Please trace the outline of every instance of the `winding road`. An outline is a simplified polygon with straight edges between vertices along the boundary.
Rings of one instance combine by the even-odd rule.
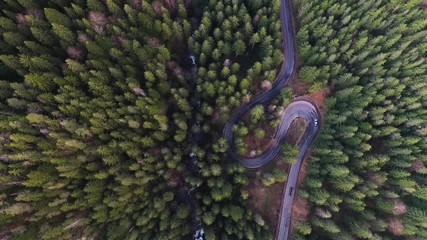
[[[303,118],[307,124],[304,134],[299,143],[299,152],[296,163],[291,166],[286,186],[283,194],[276,237],[277,240],[284,240],[288,239],[290,229],[292,206],[299,172],[302,164],[303,158],[309,146],[315,137],[319,129],[319,113],[317,109],[311,102],[303,100],[298,100],[291,103],[286,109],[283,115],[281,123],[277,129],[272,141],[272,146],[261,155],[253,158],[243,157],[237,154],[234,142],[234,134],[232,130],[232,126],[237,123],[242,116],[256,105],[261,104],[265,106],[287,85],[293,74],[295,69],[295,44],[294,40],[295,34],[293,30],[291,0],[281,0],[280,15],[282,27],[282,35],[284,42],[284,52],[286,56],[282,67],[270,89],[255,96],[247,103],[238,108],[233,111],[229,121],[224,128],[223,134],[229,145],[228,154],[232,159],[241,162],[247,169],[258,169],[273,161],[280,151],[280,147],[284,142],[290,126],[293,121],[297,118]]]

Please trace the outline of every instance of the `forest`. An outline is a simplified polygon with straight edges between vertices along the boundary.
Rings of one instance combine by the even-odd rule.
[[[298,0],[294,3],[298,21],[297,43],[299,56],[304,63],[298,73],[301,79],[310,84],[327,87],[332,91],[324,104],[327,111],[322,128],[313,148],[313,153],[308,160],[308,173],[298,193],[309,209],[309,214],[294,217],[295,230],[292,239],[427,239],[427,171],[425,167],[427,160],[427,65],[427,10],[422,1],[312,1]]]
[[[4,0],[2,4],[0,22],[0,59],[9,75],[1,75],[0,173],[0,235],[2,239],[71,239],[75,238],[108,239],[181,239],[191,234],[191,226],[188,222],[190,211],[182,178],[185,168],[184,159],[188,120],[191,116],[188,98],[189,79],[183,59],[187,40],[193,27],[187,14],[193,11],[189,2],[107,1],[90,0],[86,1],[51,0],[41,1],[23,1]]]
[[[194,231],[203,229],[205,239],[272,239],[275,231],[265,214],[250,207],[250,182],[259,181],[267,188],[275,184],[284,185],[287,173],[275,170],[267,172],[260,178],[255,178],[240,163],[229,160],[222,130],[232,111],[258,93],[270,87],[280,69],[283,58],[279,10],[281,1],[253,0],[0,0],[0,239],[26,240],[31,239],[193,239]],[[329,94],[322,106],[325,110],[321,130],[307,158],[307,173],[295,199],[304,209],[304,214],[293,214],[293,239],[427,239],[427,74],[427,4],[421,0],[398,1],[394,0],[334,1],[293,0],[298,58],[297,76],[307,87],[307,94],[327,90]],[[234,127],[239,154],[249,156],[259,155],[294,93],[287,88],[266,108],[256,107]],[[297,152],[295,146],[287,144],[282,147],[285,163],[292,164]],[[248,144],[249,138],[259,144]]]

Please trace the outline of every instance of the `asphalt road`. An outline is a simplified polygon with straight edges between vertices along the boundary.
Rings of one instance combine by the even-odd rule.
[[[286,57],[280,72],[272,86],[272,88],[253,97],[249,102],[234,110],[231,115],[229,122],[225,124],[223,134],[229,145],[228,154],[232,159],[241,162],[247,169],[257,169],[271,162],[280,153],[280,147],[284,142],[290,126],[293,121],[297,118],[303,118],[307,123],[306,129],[300,141],[299,152],[296,163],[291,166],[287,182],[283,196],[276,235],[276,240],[284,240],[288,239],[290,228],[292,208],[299,171],[302,164],[303,158],[309,146],[319,130],[319,113],[315,106],[309,101],[300,100],[292,102],[286,109],[281,123],[277,129],[274,137],[272,146],[260,156],[250,158],[238,156],[234,142],[234,134],[232,130],[232,126],[237,123],[242,116],[256,105],[261,104],[265,106],[276,96],[280,93],[281,89],[285,87],[290,80],[295,70],[295,34],[293,30],[291,0],[281,0],[280,15],[282,27],[282,37],[284,41],[284,52]]]

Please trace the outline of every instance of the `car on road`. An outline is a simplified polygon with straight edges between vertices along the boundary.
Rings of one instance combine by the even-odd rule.
[[[314,123],[316,127],[318,124],[318,119],[316,119],[318,118],[314,119]]]
[[[197,229],[193,236],[193,239],[196,240],[203,240],[205,237],[205,235],[203,227],[200,224]]]
[[[195,58],[195,56],[194,55],[190,55],[189,58],[191,60],[191,64],[194,65],[196,65]]]

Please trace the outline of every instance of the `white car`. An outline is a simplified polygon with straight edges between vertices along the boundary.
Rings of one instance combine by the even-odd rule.
[[[314,119],[314,123],[316,127],[318,124],[318,119]]]
[[[202,227],[200,230],[199,228],[193,236],[193,239],[196,240],[203,240],[204,238],[205,233],[204,235],[204,230]]]
[[[189,58],[190,58],[193,65],[197,64],[196,63],[195,60],[195,56],[194,55],[190,55]]]

